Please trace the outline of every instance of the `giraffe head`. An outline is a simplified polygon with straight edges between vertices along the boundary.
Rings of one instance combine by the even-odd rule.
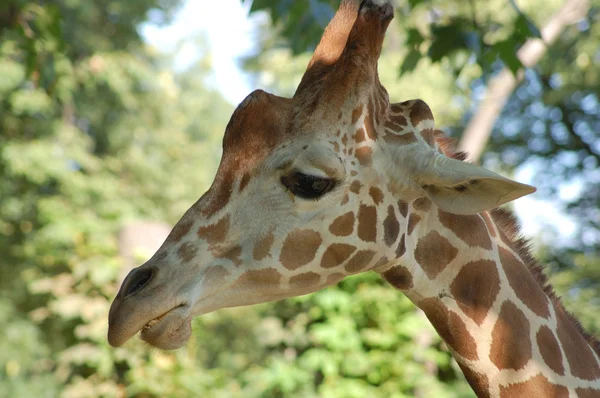
[[[400,233],[407,222],[406,201],[427,196],[441,208],[454,213],[469,214],[491,208],[534,191],[531,187],[511,181],[482,168],[443,156],[436,143],[433,120],[428,107],[420,100],[391,105],[377,75],[377,63],[386,29],[394,14],[389,4],[378,5],[371,1],[344,0],[325,32],[294,97],[288,100],[259,90],[250,94],[236,109],[226,129],[221,163],[212,186],[186,213],[154,256],[127,276],[110,309],[108,339],[113,346],[120,346],[140,330],[142,339],[159,348],[172,349],[184,345],[191,333],[191,318],[221,308],[254,304],[310,293],[337,282],[345,276],[383,267],[402,256],[405,242]]]

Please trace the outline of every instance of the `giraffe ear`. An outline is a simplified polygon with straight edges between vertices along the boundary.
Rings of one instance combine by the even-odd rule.
[[[511,180],[479,166],[449,158],[445,156],[436,154],[433,160],[426,169],[418,173],[417,183],[425,192],[428,197],[444,211],[457,214],[474,214],[491,209],[536,191],[534,187]]]

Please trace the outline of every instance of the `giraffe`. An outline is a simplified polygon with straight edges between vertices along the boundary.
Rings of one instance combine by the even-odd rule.
[[[510,216],[496,207],[536,191],[530,187],[464,161],[464,155],[454,152],[450,142],[435,126],[431,110],[421,99],[392,104],[378,78],[377,65],[386,29],[394,14],[388,2],[344,0],[323,35],[293,98],[282,98],[257,89],[236,108],[224,133],[222,158],[213,185],[183,216],[153,257],[126,277],[109,311],[108,343],[119,347],[137,333],[151,345],[165,350],[182,347],[191,335],[191,318],[222,308],[255,304],[310,293],[334,284],[346,276],[369,271],[378,273],[422,310],[448,346],[476,394],[482,397],[600,397],[600,346],[586,334],[553,293]]]

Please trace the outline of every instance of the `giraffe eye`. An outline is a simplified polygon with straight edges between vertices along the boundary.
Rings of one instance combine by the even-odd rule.
[[[306,199],[317,199],[329,192],[334,188],[336,184],[335,180],[332,179],[308,175],[298,172],[294,172],[289,175],[283,176],[281,178],[281,183],[296,196]]]

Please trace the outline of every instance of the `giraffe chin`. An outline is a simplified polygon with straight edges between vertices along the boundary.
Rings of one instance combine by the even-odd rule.
[[[153,347],[165,350],[173,350],[182,347],[190,338],[192,329],[191,324],[191,317],[188,312],[178,307],[155,319],[150,321],[140,330],[140,338]]]

